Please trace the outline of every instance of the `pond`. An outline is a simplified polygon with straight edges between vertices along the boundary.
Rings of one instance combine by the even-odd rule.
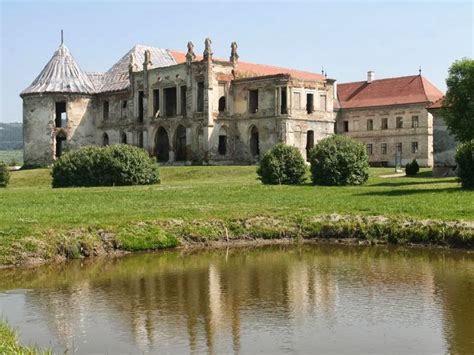
[[[162,252],[129,255],[119,258],[78,261],[46,266],[31,270],[0,270],[0,312],[18,332],[22,342],[50,348],[57,352],[98,353],[137,353],[141,352],[282,353],[288,352],[311,353],[474,353],[474,254],[462,251],[318,244],[311,245]]]

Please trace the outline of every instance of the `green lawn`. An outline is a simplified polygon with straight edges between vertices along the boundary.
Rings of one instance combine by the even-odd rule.
[[[18,166],[23,164],[23,151],[21,150],[0,150],[0,161],[2,161],[9,165],[11,165],[12,161],[18,162]]]
[[[393,169],[371,169],[371,175],[367,185],[351,187],[325,187],[308,184],[299,186],[264,186],[257,180],[254,166],[200,167],[162,167],[160,171],[162,180],[161,185],[125,187],[77,188],[51,189],[50,170],[41,169],[12,172],[10,185],[5,189],[0,189],[0,239],[0,244],[8,245],[9,253],[13,252],[15,240],[40,234],[50,231],[65,231],[82,227],[103,228],[113,231],[119,225],[123,226],[129,223],[176,219],[193,220],[226,220],[262,216],[278,218],[295,218],[334,213],[352,215],[379,215],[419,219],[454,220],[474,221],[474,191],[462,190],[454,178],[433,179],[425,168],[419,177],[380,178],[380,175],[393,173]]]

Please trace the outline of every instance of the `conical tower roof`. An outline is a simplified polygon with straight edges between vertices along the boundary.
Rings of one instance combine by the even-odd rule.
[[[82,71],[66,46],[62,43],[38,76],[29,87],[22,91],[20,95],[47,93],[71,93],[92,94],[96,92],[96,88],[86,73]]]

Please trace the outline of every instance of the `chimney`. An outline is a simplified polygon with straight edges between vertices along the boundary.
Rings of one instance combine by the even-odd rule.
[[[367,74],[367,83],[371,83],[374,79],[375,81],[375,75],[374,71],[368,71]]]

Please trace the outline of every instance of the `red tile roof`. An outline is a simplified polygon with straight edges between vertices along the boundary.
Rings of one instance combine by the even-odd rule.
[[[427,107],[429,109],[438,109],[443,107],[443,103],[445,96],[443,96],[437,100]]]
[[[323,80],[326,78],[320,74],[303,71],[281,67],[260,64],[238,61],[237,73],[244,77],[259,76],[263,76],[279,74],[288,74],[293,77],[301,79],[310,80]],[[186,53],[172,50],[168,50],[169,52],[174,58],[178,63],[184,63],[186,60],[185,54]],[[197,56],[195,60],[202,60],[202,56]]]
[[[338,84],[337,91],[339,101],[342,108],[356,108],[391,105],[415,103],[432,102],[437,101],[444,94],[425,78],[420,75],[410,76],[375,80],[370,83],[364,81]]]

